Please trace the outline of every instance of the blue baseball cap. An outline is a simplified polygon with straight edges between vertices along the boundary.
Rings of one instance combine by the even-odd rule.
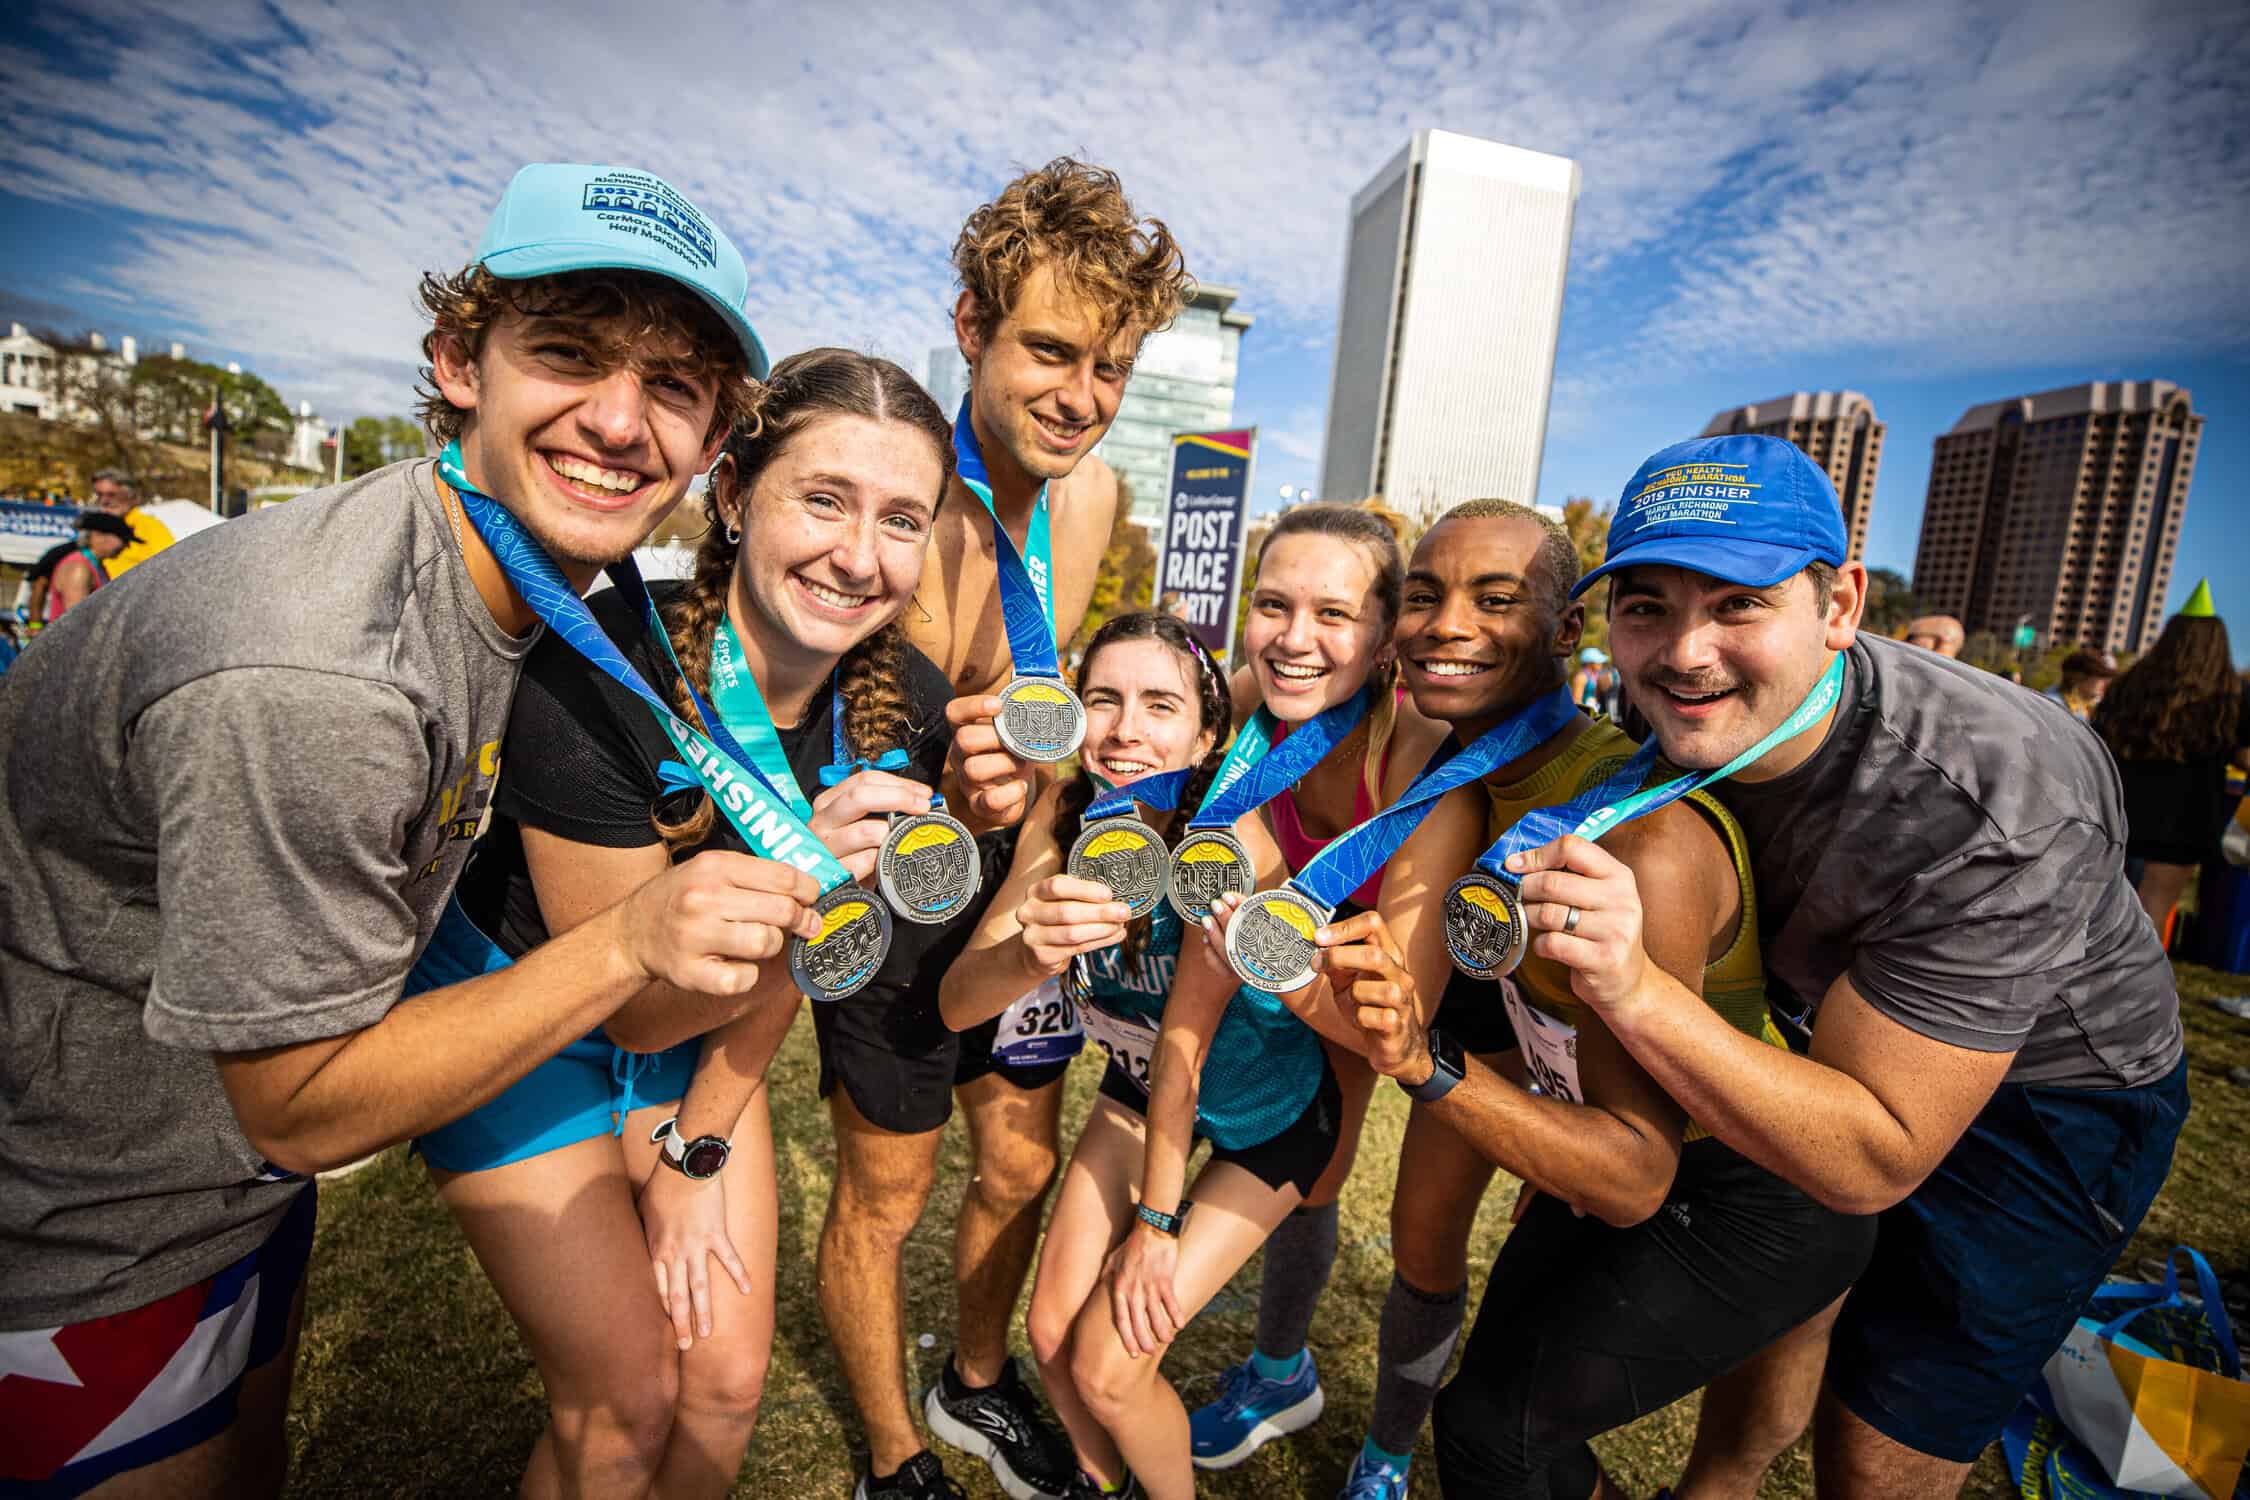
[[[737,335],[753,376],[764,380],[770,368],[764,346],[746,314],[747,266],[737,248],[694,204],[660,177],[637,170],[598,165],[543,163],[520,168],[502,196],[479,245],[475,259],[496,277],[522,279],[582,270],[623,268],[667,277],[695,292]]]
[[[1617,568],[1639,565],[1676,565],[1746,587],[1764,588],[1796,574],[1814,560],[1841,565],[1849,551],[1840,502],[1831,478],[1791,442],[1762,434],[1698,438],[1664,448],[1643,462],[1626,486],[1610,526],[1605,561],[1578,580],[1574,599]]]

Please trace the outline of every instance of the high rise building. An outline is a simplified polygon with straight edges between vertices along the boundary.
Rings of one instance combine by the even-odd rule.
[[[949,421],[954,420],[968,389],[968,370],[956,344],[948,343],[930,348],[928,359],[928,373],[924,381],[925,387]]]
[[[1155,536],[1160,534],[1167,503],[1174,433],[1228,429],[1234,425],[1233,404],[1241,340],[1255,320],[1234,308],[1239,292],[1223,285],[1199,284],[1171,327],[1149,337],[1143,344],[1109,432],[1096,450],[1125,480],[1131,491],[1131,519]]]
[[[1885,430],[1867,397],[1854,391],[1797,392],[1717,413],[1700,436],[1759,434],[1783,438],[1795,444],[1825,470],[1838,490],[1849,541],[1849,558],[1861,558],[1875,491]]]
[[[1320,493],[1335,500],[1381,494],[1392,508],[1425,520],[1463,499],[1496,496],[1530,504],[1536,500],[1579,175],[1575,161],[1439,130],[1422,130],[1356,194],[1352,201]]]
[[[2007,636],[2023,623],[2037,630],[2041,645],[2084,644],[2114,651],[2146,650],[2159,631],[2204,418],[2193,410],[2191,393],[2169,381],[2094,382],[1975,406],[1936,441],[1913,579],[1916,593],[1933,609],[1953,614],[1971,631],[1986,630]]]

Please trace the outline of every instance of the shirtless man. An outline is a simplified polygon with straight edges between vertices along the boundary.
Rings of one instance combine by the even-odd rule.
[[[1002,621],[995,515],[1033,572],[1049,569],[1054,618],[1065,642],[1086,611],[1119,499],[1116,475],[1091,453],[1113,420],[1141,340],[1176,316],[1187,283],[1178,250],[1161,222],[1138,220],[1114,174],[1064,157],[1019,178],[969,217],[954,250],[962,291],[953,311],[957,340],[972,373],[966,416],[989,475],[993,510],[956,477],[940,510],[917,602],[903,617],[910,640],[945,671],[959,695],[947,711],[956,731],[949,795],[972,824],[993,830],[1020,821],[1039,770],[1007,755],[993,726],[999,689],[1016,671]],[[1043,1007],[1023,1034],[1017,1011],[957,1036],[937,1013],[938,982],[981,915],[982,902],[952,924],[953,943],[932,952],[927,984],[893,1005],[842,1003],[813,1008],[838,1151],[835,1184],[820,1242],[821,1307],[867,1435],[870,1467],[855,1493],[862,1500],[920,1500],[952,1493],[939,1460],[924,1448],[908,1407],[900,1254],[933,1185],[939,1143],[957,1091],[967,1115],[974,1158],[956,1232],[957,1344],[924,1404],[936,1434],[988,1460],[1001,1487],[1018,1500],[1064,1493],[1075,1466],[1009,1357],[1006,1330],[1035,1246],[1046,1192],[1056,1171],[1060,1081],[1076,1036],[1040,1033],[1067,1008]],[[1005,833],[985,838],[986,902],[1010,864]],[[1053,558],[1035,556],[1033,519],[1044,493]]]

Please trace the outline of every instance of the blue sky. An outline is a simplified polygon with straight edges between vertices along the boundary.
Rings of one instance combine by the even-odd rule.
[[[2095,378],[2172,378],[2208,418],[2172,602],[2201,576],[2250,596],[2250,78],[2250,33],[2236,4],[1776,4],[1729,0],[1438,7],[1241,0],[1191,7],[1147,4],[774,7],[645,0],[624,28],[609,5],[544,5],[534,26],[508,7],[208,2],[193,8],[34,1],[0,25],[0,310],[242,362],[331,418],[406,411],[416,342],[415,274],[463,261],[500,186],[526,160],[595,160],[646,166],[676,181],[733,233],[751,261],[753,316],[776,351],[836,341],[880,350],[916,370],[947,335],[948,247],[963,215],[1021,166],[1067,150],[1116,167],[1142,208],[1170,222],[1201,277],[1239,287],[1257,323],[1244,347],[1235,417],[1261,426],[1260,491],[1317,482],[1347,203],[1416,127],[1440,126],[1577,158],[1584,171],[1541,497],[1612,496],[1641,457],[1734,405],[1804,387],[1862,390],[1889,426],[1868,561],[1910,570],[1932,439],[1975,402]]]

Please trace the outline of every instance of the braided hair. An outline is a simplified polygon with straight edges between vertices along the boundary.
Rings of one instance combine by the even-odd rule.
[[[1124,641],[1157,640],[1194,661],[1199,688],[1197,695],[1199,729],[1212,733],[1212,749],[1195,765],[1184,783],[1177,806],[1191,811],[1199,806],[1224,759],[1232,711],[1227,676],[1210,652],[1181,619],[1153,609],[1114,616],[1098,629],[1085,648],[1079,668],[1078,689],[1083,695],[1093,661],[1106,646]],[[1068,849],[1082,830],[1084,813],[1096,795],[1095,779],[1081,758],[1077,774],[1060,790],[1054,830],[1058,847]],[[1145,952],[1153,912],[1130,922],[1121,950],[1128,964]],[[1175,821],[1168,843],[1175,846],[1185,831],[1185,819]]]
[[[724,449],[734,468],[733,490],[747,507],[761,473],[808,427],[821,418],[840,414],[904,423],[922,432],[940,455],[944,473],[936,500],[940,503],[955,471],[951,424],[918,382],[891,361],[840,348],[816,348],[782,360],[755,394]],[[856,755],[870,757],[907,744],[919,728],[908,692],[908,642],[895,617],[846,653],[838,667],[846,739]],[[709,693],[711,646],[731,589],[738,544],[725,538],[716,484],[705,492],[708,527],[698,547],[691,579],[661,613],[684,676],[700,693]],[[707,795],[699,795],[685,816],[654,818],[655,827],[670,848],[692,847],[708,837],[716,812]],[[672,696],[683,719],[701,722],[686,683],[675,682]]]

